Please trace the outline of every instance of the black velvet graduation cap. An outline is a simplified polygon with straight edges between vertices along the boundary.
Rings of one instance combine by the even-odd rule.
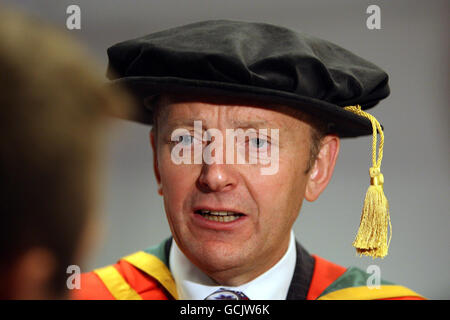
[[[132,90],[142,103],[133,120],[148,124],[152,123],[151,106],[145,105],[143,101],[146,97],[165,92],[172,93],[183,92],[231,96],[237,98],[256,100],[290,106],[297,108],[328,121],[331,132],[337,133],[342,137],[348,137],[371,134],[372,128],[370,121],[342,108],[346,105],[360,105],[363,110],[374,106],[389,95],[388,76],[382,69],[347,50],[330,42],[282,27],[263,23],[256,23],[222,20],[214,20],[195,23],[173,28],[116,44],[108,49],[109,64],[108,69],[108,77],[115,83],[124,84]]]

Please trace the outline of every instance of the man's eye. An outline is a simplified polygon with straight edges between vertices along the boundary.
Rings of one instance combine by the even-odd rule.
[[[261,148],[265,146],[268,142],[267,140],[259,138],[254,138],[250,140],[251,144],[255,147],[257,148]]]
[[[186,146],[191,145],[193,143],[194,137],[190,135],[181,135],[183,136],[179,136],[176,142],[180,143]]]

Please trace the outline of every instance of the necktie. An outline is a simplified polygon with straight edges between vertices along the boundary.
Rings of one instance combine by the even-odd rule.
[[[207,300],[249,300],[249,298],[243,293],[239,291],[235,291],[228,289],[224,288],[220,288],[220,289],[211,294],[204,299]]]

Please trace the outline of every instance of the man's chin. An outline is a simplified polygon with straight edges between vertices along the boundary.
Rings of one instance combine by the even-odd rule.
[[[192,252],[196,265],[205,272],[210,273],[225,272],[228,270],[233,269],[239,266],[245,265],[246,251],[242,248],[242,244],[239,245],[226,243],[213,241],[209,241],[198,246],[196,252]]]

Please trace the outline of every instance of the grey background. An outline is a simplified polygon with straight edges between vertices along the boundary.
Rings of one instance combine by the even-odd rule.
[[[390,203],[393,234],[389,256],[382,260],[357,257],[351,244],[358,226],[362,203],[368,184],[368,170],[370,163],[370,137],[344,140],[334,176],[330,184],[318,201],[305,204],[294,228],[297,237],[309,251],[344,266],[355,265],[365,269],[372,264],[380,265],[382,278],[407,286],[431,299],[450,299],[449,246],[449,127],[449,44],[448,1],[444,1],[278,0],[209,0],[91,1],[33,1],[10,1],[32,13],[63,28],[67,17],[66,9],[69,4],[77,4],[81,7],[82,29],[68,32],[82,41],[102,65],[106,68],[106,48],[115,43],[174,26],[202,20],[222,18],[266,22],[280,25],[307,32],[334,42],[381,66],[390,74],[391,96],[371,111],[385,126],[386,143],[382,169],[386,178],[385,191]],[[109,143],[106,164],[104,221],[102,239],[85,266],[86,270],[112,263],[122,256],[158,243],[169,234],[161,199],[158,195],[152,169],[152,155],[148,140],[149,128],[135,123],[118,121]],[[366,9],[372,3],[381,7],[381,30],[367,30],[366,25]]]

